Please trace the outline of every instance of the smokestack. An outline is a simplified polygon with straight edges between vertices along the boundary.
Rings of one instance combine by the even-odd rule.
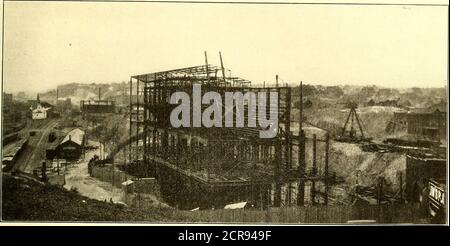
[[[276,86],[278,89],[278,75],[276,75]]]
[[[101,89],[99,86],[98,91],[98,99],[100,102],[101,96]]]

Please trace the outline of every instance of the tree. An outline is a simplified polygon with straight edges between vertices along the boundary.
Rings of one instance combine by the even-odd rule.
[[[339,98],[343,96],[344,95],[344,91],[338,86],[328,86],[326,87],[324,92],[326,96],[334,98]]]
[[[317,95],[319,91],[318,91],[314,85],[304,84],[303,85],[303,95],[304,97],[309,96],[313,96]],[[293,91],[293,93],[294,97],[298,97],[300,93],[300,86],[296,86]]]
[[[372,98],[376,93],[376,86],[366,86],[362,88],[361,87],[360,95],[364,98]]]

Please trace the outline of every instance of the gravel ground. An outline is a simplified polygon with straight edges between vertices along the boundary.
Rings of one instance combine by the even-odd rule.
[[[110,183],[101,181],[95,178],[89,176],[88,171],[88,163],[91,158],[95,155],[99,155],[100,151],[99,149],[95,149],[87,151],[84,159],[80,161],[69,166],[65,176],[66,182],[64,188],[69,190],[73,187],[82,195],[90,198],[102,201],[109,201],[112,199],[113,202],[121,202],[121,189],[112,186]],[[96,146],[100,146],[100,143],[93,141],[89,141],[89,145]]]

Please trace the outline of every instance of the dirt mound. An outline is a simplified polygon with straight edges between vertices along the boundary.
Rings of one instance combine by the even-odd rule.
[[[406,157],[399,153],[389,153],[367,152],[363,152],[359,146],[355,144],[334,142],[332,145],[330,156],[330,170],[339,176],[344,177],[347,186],[351,187],[358,182],[360,185],[369,186],[375,185],[378,177],[384,177],[388,185],[386,188],[392,191],[396,191],[398,188],[398,173],[399,171],[404,173],[406,166]]]
[[[356,110],[366,136],[372,137],[375,139],[381,139],[385,137],[386,133],[386,127],[391,120],[395,112],[399,110],[399,109],[392,107],[367,107],[365,108],[359,108]],[[324,109],[306,110],[305,112],[306,120],[320,127],[328,130],[333,134],[340,134],[349,113],[349,109],[335,108],[326,108]],[[293,119],[298,119],[298,112],[293,111]]]

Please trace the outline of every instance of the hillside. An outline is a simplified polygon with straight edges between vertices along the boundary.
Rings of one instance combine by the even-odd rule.
[[[125,83],[107,83],[103,84],[97,83],[86,84],[80,83],[69,83],[71,84],[58,85],[58,94],[59,99],[70,98],[73,104],[78,105],[81,100],[98,100],[99,94],[99,88],[100,90],[102,100],[114,100],[118,104],[128,103],[129,84]],[[56,99],[56,89],[39,94],[41,99],[50,102],[54,102]]]
[[[390,100],[398,101],[400,106],[410,106],[422,108],[432,106],[448,100],[445,85],[440,88],[419,88],[415,87],[398,89],[381,87],[373,85],[369,86],[342,85],[334,86],[326,86],[303,84],[305,100],[309,99],[315,102],[320,101],[324,102],[322,106],[329,106],[329,103],[355,101],[361,106],[372,100],[379,102]],[[74,104],[78,104],[80,100],[87,100],[98,99],[98,90],[100,87],[102,99],[114,100],[119,104],[128,104],[129,100],[128,96],[129,92],[129,83],[123,82],[121,83],[71,83],[60,85],[58,87],[60,99],[70,98]],[[45,92],[40,92],[41,99],[53,103],[56,99],[56,88]],[[36,93],[30,93],[20,92],[13,96],[18,99],[22,98],[35,99]],[[299,87],[293,84],[293,104],[298,103],[299,95]]]
[[[397,101],[399,107],[403,107],[410,106],[420,108],[430,107],[447,101],[447,88],[444,83],[442,88],[419,88],[415,87],[398,89],[382,87],[373,85],[371,86],[353,86],[349,85],[329,86],[303,84],[303,95],[305,100],[320,101],[325,101],[339,103],[344,103],[348,101],[353,101],[362,106],[372,100],[378,103],[390,100]],[[299,99],[299,85],[293,88],[293,101],[294,105]]]
[[[44,184],[32,180],[4,174],[2,181],[3,188],[2,201],[2,219],[6,221],[77,221],[140,221],[163,222],[178,222],[187,221],[185,217],[175,216],[173,209],[163,208],[156,208],[153,210],[142,211],[126,207],[124,205],[116,204],[94,200],[80,195],[75,191],[68,191],[59,187]],[[193,218],[189,218],[190,223]]]

